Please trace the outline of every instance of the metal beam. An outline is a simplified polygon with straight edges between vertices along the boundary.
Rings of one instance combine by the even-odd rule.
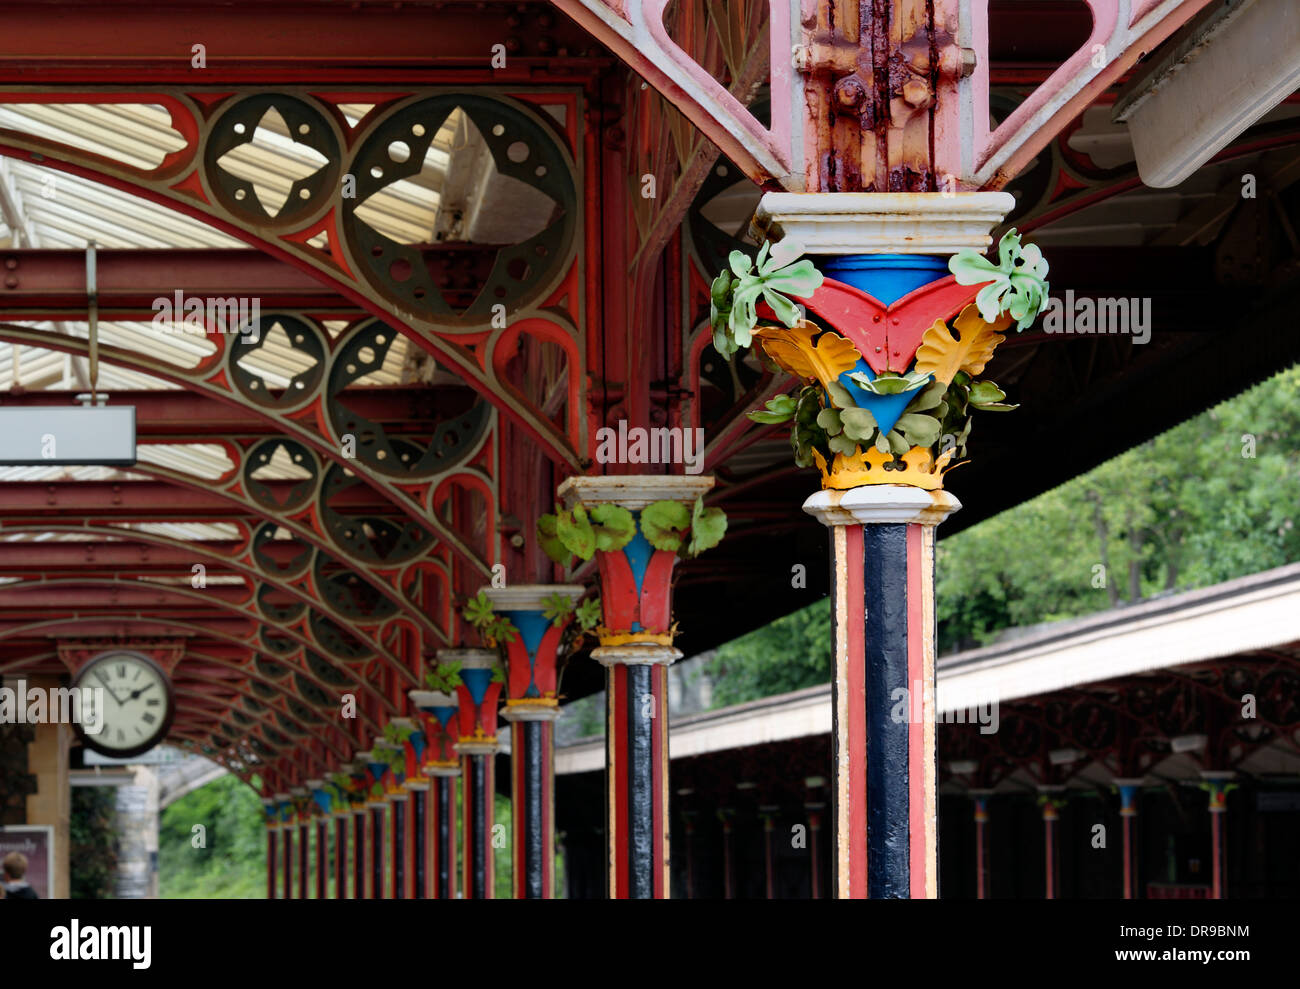
[[[155,3],[127,0],[106,4],[92,0],[56,3],[37,2],[5,11],[5,30],[0,33],[0,79],[20,84],[84,81],[218,85],[239,82],[322,85],[331,81],[416,82],[447,81],[517,82],[541,78],[557,83],[578,80],[608,66],[611,57],[582,31],[543,3],[407,4],[361,0],[343,4],[330,0],[215,5],[187,1],[168,6],[168,17],[158,17]],[[505,44],[509,56],[504,67],[492,69],[492,45]],[[192,45],[204,44],[205,65],[197,70],[192,63]]]
[[[109,518],[118,520],[207,522],[234,519],[249,519],[248,509],[218,493],[155,481],[23,481],[0,484],[0,512],[9,523],[32,518],[56,518],[65,521],[70,514],[92,522],[96,518]],[[343,490],[330,501],[333,506],[383,516],[398,516],[394,506],[374,491],[361,484]],[[277,481],[266,483],[275,498],[285,497],[300,482]]]
[[[259,410],[223,401],[206,394],[181,390],[149,391],[113,391],[105,404],[135,407],[138,439],[171,440],[214,437],[279,435]],[[382,427],[388,434],[428,435],[440,420],[463,413],[477,397],[467,386],[455,385],[399,385],[356,388],[340,394],[336,401]],[[80,391],[43,390],[17,393],[0,393],[0,407],[59,407],[76,405]]]

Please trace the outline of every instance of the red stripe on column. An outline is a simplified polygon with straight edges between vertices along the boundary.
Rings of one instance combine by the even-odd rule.
[[[526,761],[523,754],[525,749],[524,722],[512,720],[510,726],[512,748],[511,753],[511,796],[513,843],[512,848],[512,886],[514,899],[524,899],[526,895],[526,850],[525,769]]]
[[[543,722],[541,731],[543,748],[542,769],[543,797],[542,801],[544,850],[543,857],[543,889],[545,898],[555,898],[554,858],[555,854],[554,815],[554,722],[548,720]]]
[[[925,703],[931,687],[926,676],[924,650],[926,630],[923,626],[923,598],[925,581],[922,562],[922,525],[913,523],[907,526],[907,627],[909,711],[908,748],[909,889],[911,898],[925,898],[927,887],[927,840],[926,820],[927,762],[925,748]]]
[[[668,890],[668,843],[667,822],[668,792],[668,752],[667,741],[668,719],[667,686],[667,665],[655,664],[651,672],[652,693],[655,701],[655,715],[652,727],[652,751],[654,755],[653,805],[654,821],[654,898],[666,898]]]
[[[607,772],[608,785],[611,789],[610,827],[607,839],[611,858],[611,879],[610,898],[626,898],[629,885],[629,864],[627,844],[628,826],[628,799],[626,774],[627,756],[627,668],[621,664],[609,666],[608,687],[608,702],[611,706],[611,729],[608,733],[607,750],[610,763]]]
[[[864,900],[867,896],[867,873],[866,722],[865,653],[863,529],[860,525],[845,526],[845,593],[848,615],[846,642],[849,728],[848,734],[850,777],[848,792],[851,842],[849,864],[849,889],[851,898]]]

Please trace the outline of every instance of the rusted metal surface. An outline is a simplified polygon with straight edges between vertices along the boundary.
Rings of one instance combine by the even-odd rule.
[[[795,50],[795,67],[804,77],[810,147],[805,174],[806,191],[830,192],[883,191],[904,192],[942,191],[946,178],[935,165],[935,114],[939,97],[974,67],[974,52],[958,46],[951,27],[956,22],[937,17],[935,0],[823,0],[811,21],[804,22],[803,44]]]

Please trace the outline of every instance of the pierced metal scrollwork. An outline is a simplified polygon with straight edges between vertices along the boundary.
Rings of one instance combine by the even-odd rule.
[[[345,514],[334,506],[334,501],[350,489],[367,487],[361,480],[335,463],[327,470],[321,488],[318,508],[322,525],[336,546],[351,558],[374,564],[393,565],[407,562],[424,554],[435,540],[430,532],[409,519],[392,520],[362,513],[357,515]]]
[[[312,609],[310,614],[309,623],[316,640],[330,653],[336,657],[345,661],[354,661],[370,659],[374,654],[351,633],[329,618]]]
[[[203,153],[204,176],[215,199],[228,211],[254,226],[279,230],[296,229],[325,211],[340,183],[340,143],[334,127],[319,109],[296,97],[279,93],[251,95],[222,110],[213,122]],[[262,127],[278,138],[309,148],[323,161],[313,169],[308,165],[295,177],[284,201],[278,204],[264,202],[254,179],[256,164],[247,153]],[[275,133],[283,128],[288,134]]]
[[[258,407],[284,412],[299,408],[315,397],[324,379],[329,361],[324,332],[308,320],[290,313],[275,312],[260,315],[255,323],[256,331],[251,333],[246,326],[243,332],[230,338],[226,367],[238,392]],[[283,387],[268,381],[268,377],[285,379]]]
[[[480,398],[458,415],[449,416],[435,426],[427,444],[408,434],[391,434],[382,424],[374,422],[348,406],[345,390],[359,379],[381,367],[398,334],[383,322],[376,320],[358,326],[339,347],[332,363],[329,376],[327,409],[335,435],[355,437],[355,457],[377,472],[401,479],[422,479],[456,466],[472,454],[491,425],[491,404]]]
[[[343,198],[339,223],[355,263],[375,288],[406,310],[436,322],[481,323],[490,317],[493,304],[508,303],[513,307],[526,303],[545,287],[566,258],[577,225],[576,190],[567,157],[545,125],[518,106],[496,98],[459,92],[442,94],[402,105],[372,127],[351,161],[348,174],[356,179],[356,198]],[[547,223],[539,232],[519,243],[468,245],[475,251],[496,249],[490,269],[481,273],[481,289],[469,294],[466,306],[454,305],[444,293],[449,281],[444,267],[448,251],[432,244],[403,244],[378,231],[358,213],[371,197],[395,184],[419,176],[442,127],[459,110],[478,133],[499,175],[535,189],[554,201]],[[464,245],[460,238],[452,235],[443,242]]]

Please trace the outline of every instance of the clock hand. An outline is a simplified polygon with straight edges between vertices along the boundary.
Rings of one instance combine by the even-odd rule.
[[[104,686],[105,691],[110,695],[119,707],[122,705],[122,701],[116,694],[109,685],[109,684],[101,672],[96,671],[96,677]]]
[[[132,700],[136,699],[148,690],[157,684],[153,682],[144,687],[137,689],[130,694],[128,699]]]

